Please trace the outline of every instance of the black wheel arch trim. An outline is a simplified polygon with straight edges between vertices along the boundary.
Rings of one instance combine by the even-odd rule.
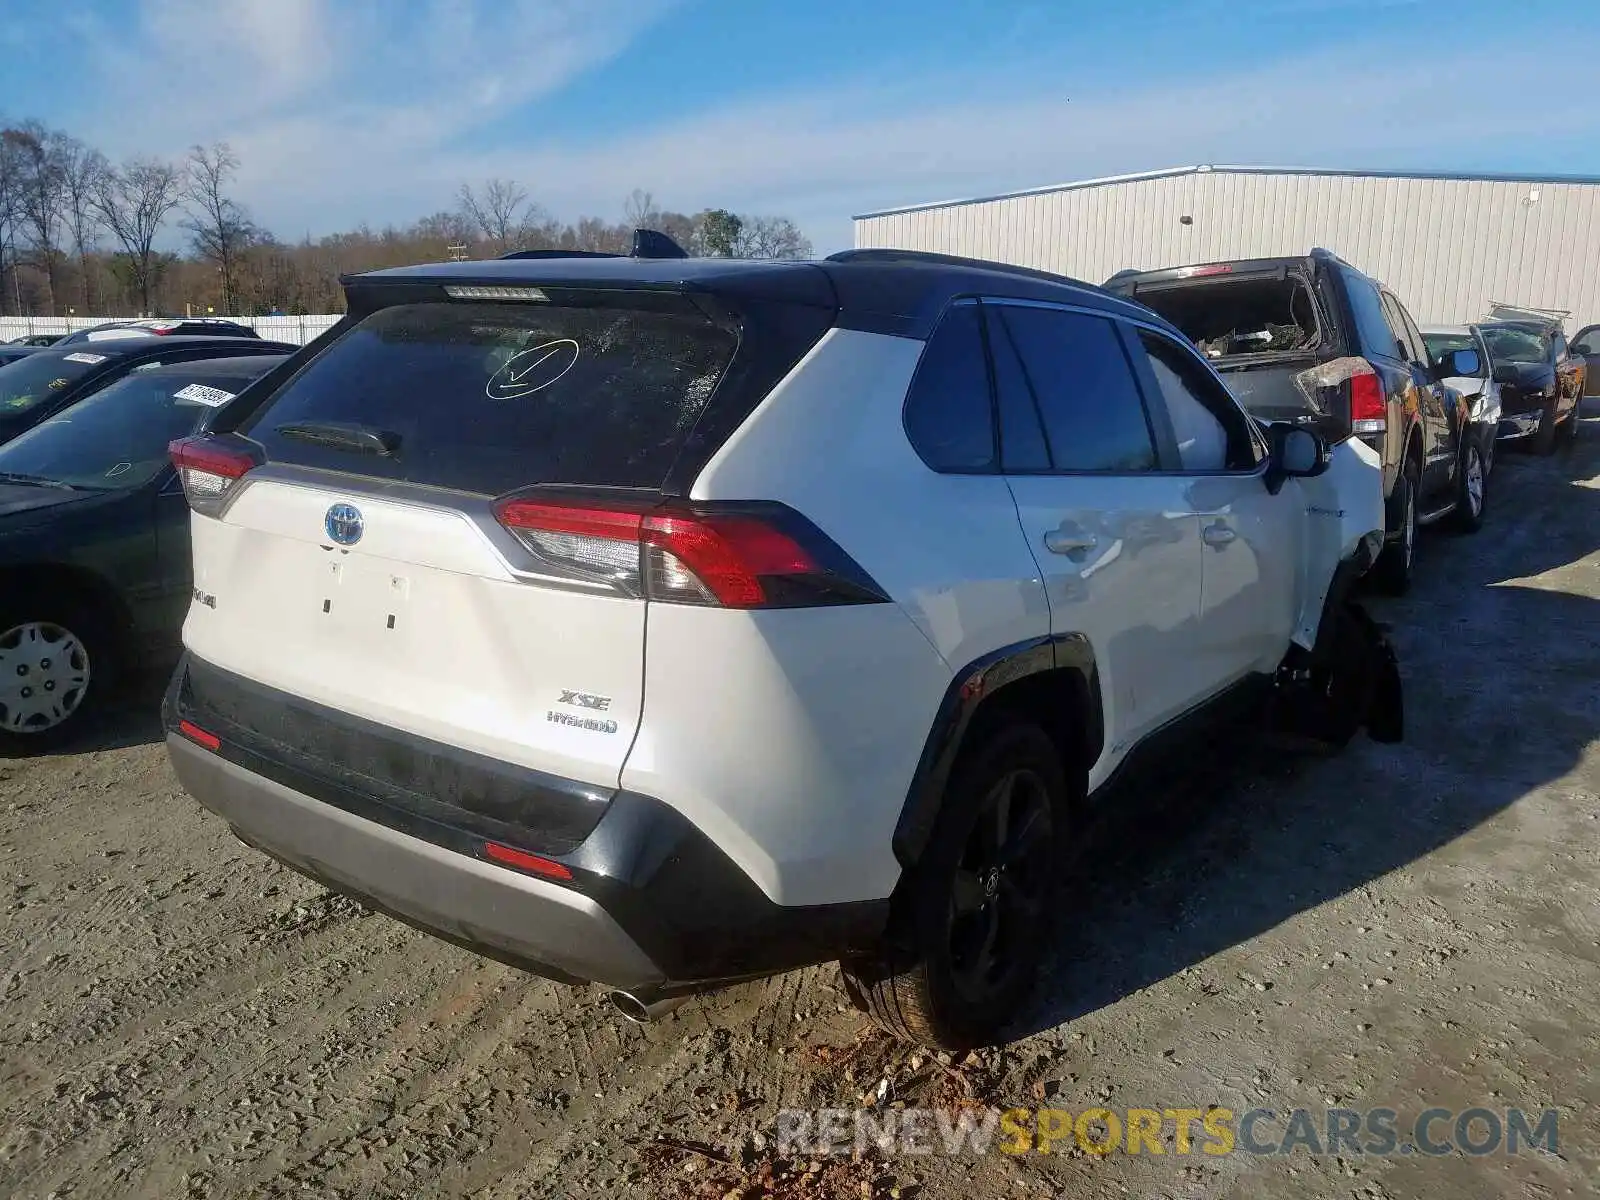
[[[969,663],[954,674],[938,708],[917,765],[893,837],[893,850],[903,869],[915,867],[927,845],[940,810],[946,784],[978,712],[989,699],[1020,680],[1061,669],[1079,675],[1087,702],[1083,715],[1083,742],[1088,762],[1097,758],[1104,743],[1104,716],[1094,649],[1084,634],[1066,633],[1042,636],[1002,647]]]

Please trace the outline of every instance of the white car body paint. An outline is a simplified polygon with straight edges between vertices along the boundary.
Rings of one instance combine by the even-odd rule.
[[[910,446],[901,414],[923,341],[837,328],[826,333],[723,443],[692,484],[695,501],[782,501],[816,525],[872,577],[893,603],[749,611],[645,601],[546,586],[514,567],[506,532],[459,494],[271,465],[246,474],[219,517],[192,517],[196,589],[215,600],[191,605],[183,640],[193,655],[248,679],[394,729],[572,780],[641,792],[680,811],[779,905],[807,905],[885,898],[900,875],[890,841],[940,704],[957,674],[984,656],[1061,633],[1086,636],[1095,653],[1105,720],[1104,750],[1090,770],[1091,787],[1104,781],[1140,739],[1251,673],[1272,672],[1292,642],[1309,648],[1336,565],[1384,524],[1378,457],[1355,439],[1334,447],[1328,472],[1269,493],[1262,474],[1009,477],[936,473]],[[606,697],[605,731],[558,721],[562,691]],[[334,504],[357,506],[365,529],[357,544],[335,546],[323,526]],[[1064,531],[1087,539],[1080,552],[1052,550],[1045,539]],[[1235,534],[1220,545],[1205,540],[1213,525]]]

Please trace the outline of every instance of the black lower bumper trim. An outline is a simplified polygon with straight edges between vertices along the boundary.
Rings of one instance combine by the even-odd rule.
[[[296,749],[236,719],[240,713],[297,709],[368,738],[395,738],[395,733],[224,672],[186,654],[169,686],[162,712],[169,734],[187,720],[221,740],[215,754],[234,765],[306,797],[412,837],[483,861],[485,840],[501,841],[565,865],[573,876],[566,886],[598,903],[673,983],[749,978],[799,968],[875,947],[888,917],[888,899],[805,907],[775,904],[720,848],[678,811],[652,797],[621,790],[605,799],[582,838],[570,837],[570,822],[555,833],[530,822],[527,808],[513,822],[486,815],[467,789],[455,788],[447,802]],[[540,775],[539,786],[570,797],[584,785]],[[537,963],[511,962],[543,975],[571,978]],[[418,761],[410,778],[431,778],[432,763]],[[331,885],[370,901],[360,890],[338,882]],[[509,962],[490,948],[451,939]],[[447,766],[462,752],[444,747]],[[431,755],[433,748],[407,754]]]

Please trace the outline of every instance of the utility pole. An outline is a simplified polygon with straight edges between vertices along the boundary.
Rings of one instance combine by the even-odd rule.
[[[450,257],[450,261],[466,261],[469,257],[467,244],[463,242],[458,242],[447,246],[447,251]]]

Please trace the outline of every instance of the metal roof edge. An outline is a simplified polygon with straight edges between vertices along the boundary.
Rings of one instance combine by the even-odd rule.
[[[1204,173],[1306,175],[1321,176],[1553,184],[1600,185],[1600,175],[1523,172],[1474,172],[1435,170],[1369,169],[1223,164],[1199,164],[1087,179],[1007,192],[917,204],[865,212],[851,217],[855,221],[940,209],[966,206],[1109,185]]]

